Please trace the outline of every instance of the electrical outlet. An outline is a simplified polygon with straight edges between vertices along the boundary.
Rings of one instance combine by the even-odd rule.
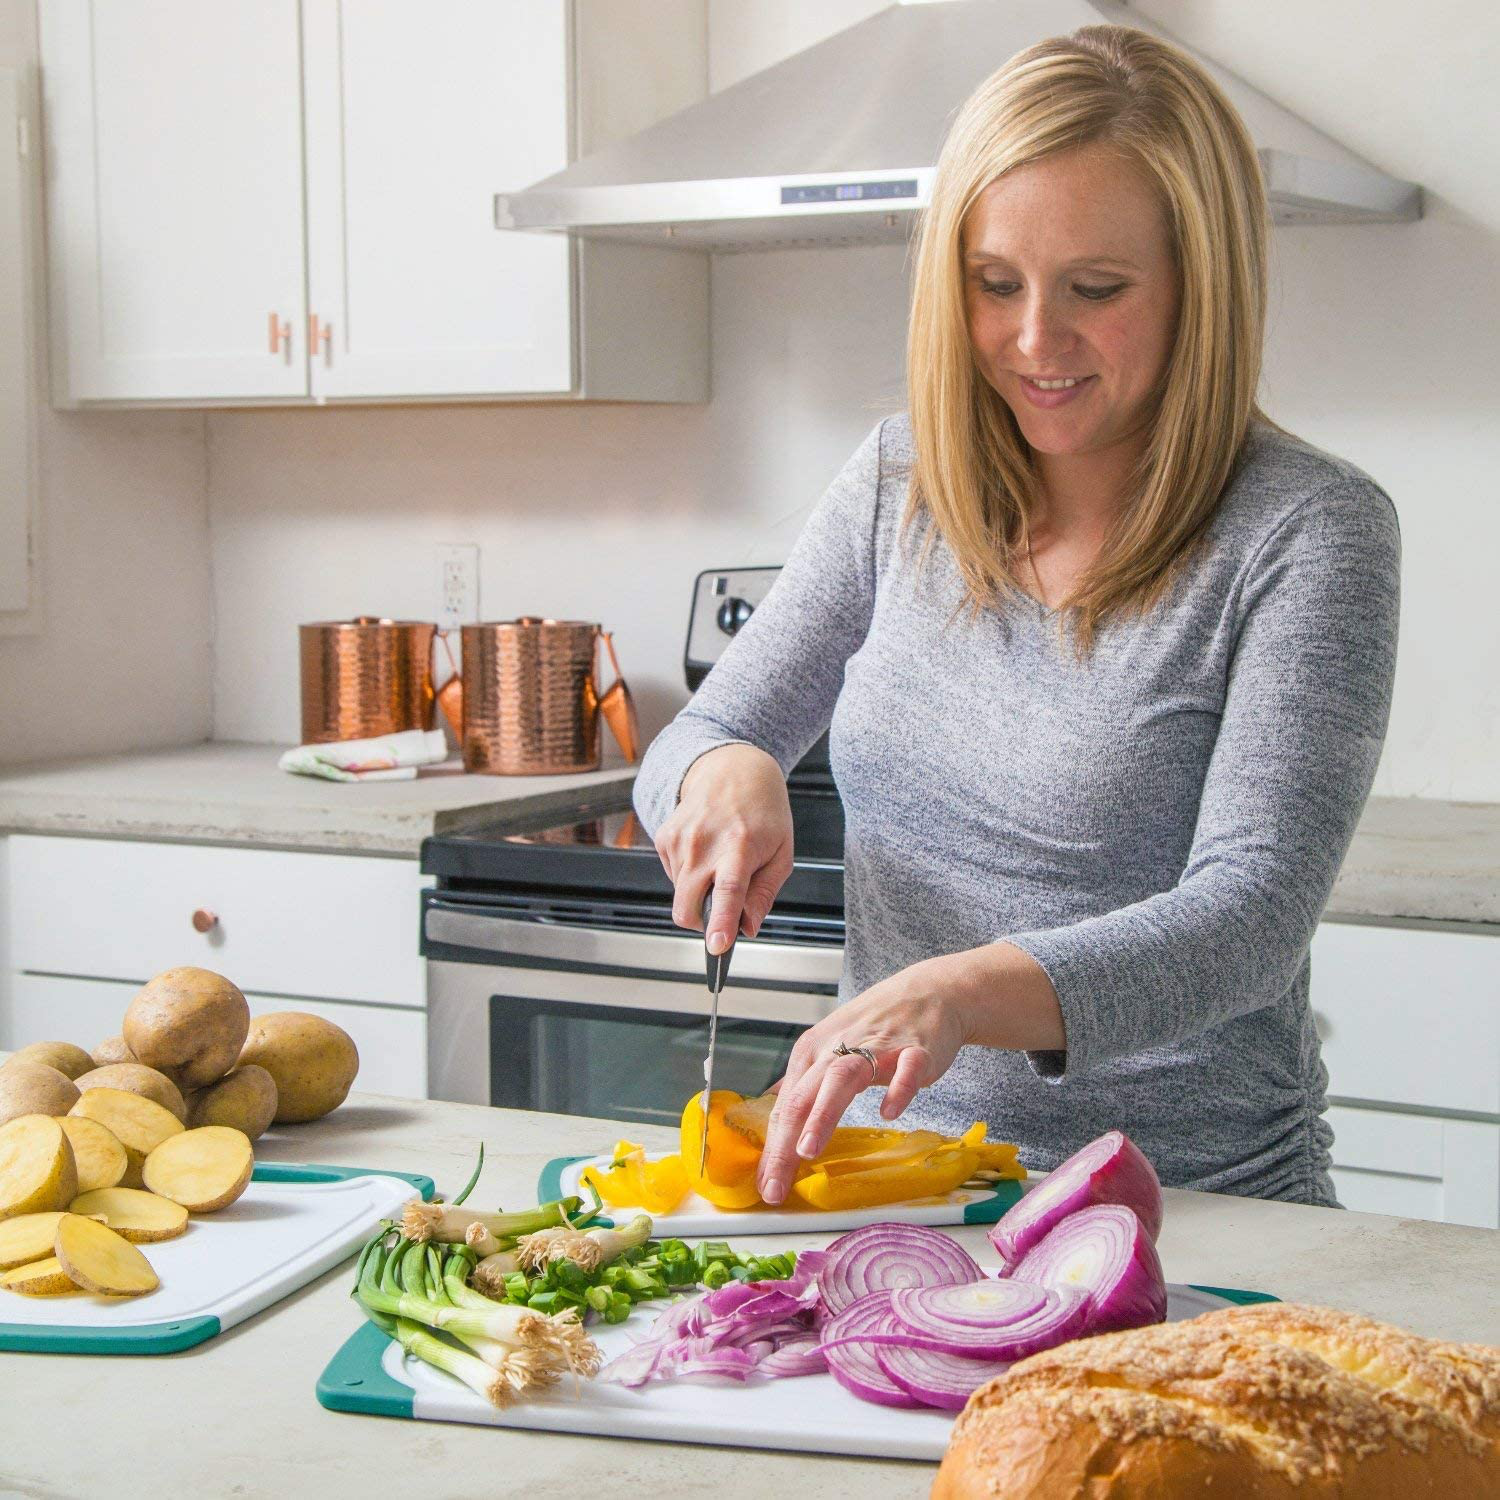
[[[477,623],[480,617],[479,604],[478,546],[474,544],[439,545],[437,553],[438,573],[438,624],[445,629],[455,629],[462,625]]]

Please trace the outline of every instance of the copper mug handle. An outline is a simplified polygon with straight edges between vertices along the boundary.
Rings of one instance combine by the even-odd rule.
[[[635,705],[620,668],[610,632],[600,629],[600,634],[615,678],[610,686],[597,700],[598,711],[604,719],[627,762],[633,764],[638,761],[640,754],[640,731]]]

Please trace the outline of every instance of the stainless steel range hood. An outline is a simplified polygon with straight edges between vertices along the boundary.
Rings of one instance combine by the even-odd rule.
[[[496,195],[496,224],[501,229],[570,231],[581,236],[724,251],[812,244],[851,244],[903,240],[929,193],[937,153],[955,109],[1007,57],[1042,38],[1107,21],[1168,35],[1148,19],[1110,0],[951,0],[947,3],[897,4],[523,190]],[[1221,67],[1194,53],[1238,107],[1257,145],[1277,223],[1389,222],[1420,217],[1420,188],[1380,172]]]

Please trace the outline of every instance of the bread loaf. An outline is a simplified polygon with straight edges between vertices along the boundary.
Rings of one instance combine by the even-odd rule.
[[[1193,1495],[1219,1500],[1403,1500],[1431,1497],[1500,1500],[1500,1349],[1426,1339],[1357,1315],[1292,1304],[1261,1304],[1218,1311],[1192,1320],[1080,1340],[1026,1359],[975,1393],[958,1420],[931,1493],[935,1500],[1164,1500]]]

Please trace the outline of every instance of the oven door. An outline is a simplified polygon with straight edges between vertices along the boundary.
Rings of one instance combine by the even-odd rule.
[[[423,913],[428,965],[428,1087],[433,1098],[675,1126],[685,1101],[702,1087],[709,1005],[701,936],[615,931],[526,921],[443,907],[438,896]],[[748,1095],[759,1093],[782,1075],[795,1038],[835,1006],[842,947],[741,940],[721,1002],[715,1085]]]

